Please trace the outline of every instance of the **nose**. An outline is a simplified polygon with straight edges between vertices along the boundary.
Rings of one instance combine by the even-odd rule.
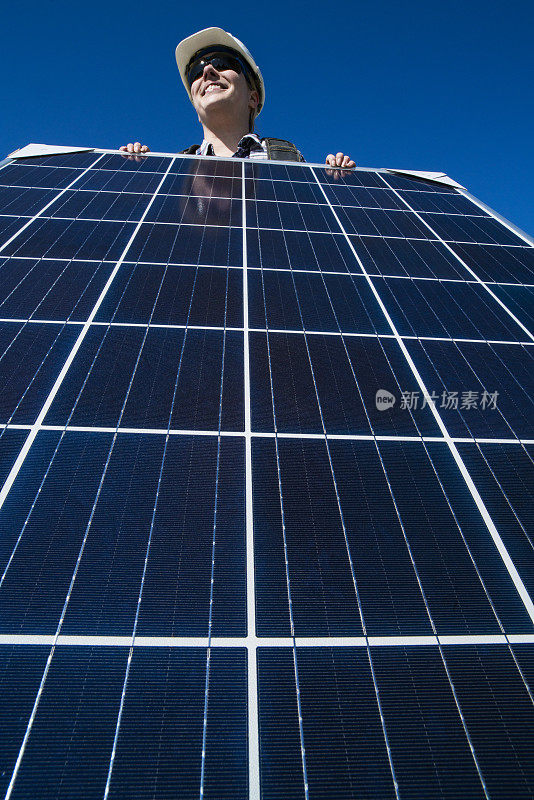
[[[211,63],[207,63],[204,68],[203,73],[203,79],[206,80],[213,77],[214,76],[219,77],[219,73],[217,71],[213,66]]]

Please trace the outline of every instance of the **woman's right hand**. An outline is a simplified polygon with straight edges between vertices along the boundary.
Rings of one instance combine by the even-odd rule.
[[[142,156],[151,150],[145,145],[141,145],[140,142],[135,142],[120,147],[119,150],[124,153],[124,157],[129,158],[134,158],[135,160],[139,160],[139,156],[143,157]]]

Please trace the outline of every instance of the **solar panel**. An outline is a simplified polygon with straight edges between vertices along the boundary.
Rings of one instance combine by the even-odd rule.
[[[0,784],[6,798],[185,798],[297,800],[372,798],[528,798],[534,796],[534,764],[528,731],[534,721],[533,418],[534,242],[451,181],[364,168],[344,173],[320,166],[153,154],[134,158],[98,151],[9,158],[0,168],[0,643],[2,722]]]

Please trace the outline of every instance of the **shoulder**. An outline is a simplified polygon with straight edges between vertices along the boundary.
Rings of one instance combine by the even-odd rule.
[[[305,160],[295,144],[287,140],[271,137],[265,137],[261,140],[265,147],[267,152],[268,159],[273,160],[280,160],[304,162]]]

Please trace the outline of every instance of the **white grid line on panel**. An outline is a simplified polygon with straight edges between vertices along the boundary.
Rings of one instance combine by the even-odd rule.
[[[268,333],[281,334],[362,338],[385,339],[395,339],[394,334],[324,330],[271,328]],[[425,341],[434,341],[506,345],[530,348],[534,347],[534,341],[506,340],[499,340],[480,338],[461,338],[463,337],[401,335],[402,340]],[[87,323],[83,320],[26,318],[8,317],[0,317],[0,323],[58,325],[63,325],[83,326]],[[179,329],[198,330],[243,332],[244,328],[235,326],[203,325],[192,325],[164,323],[150,323],[150,328],[168,330]],[[147,328],[147,323],[127,322],[110,322],[98,320],[90,322],[90,326],[132,328],[143,329]],[[248,332],[257,333],[267,333],[267,328],[254,328],[250,327]]]
[[[107,223],[125,225],[137,225],[137,220],[123,220],[110,218],[45,216],[39,215],[39,219],[71,222],[88,222],[102,224]],[[277,228],[251,226],[247,228],[252,231],[286,232],[340,237],[344,236],[339,232],[326,229],[300,228]],[[169,226],[174,227],[215,228],[239,230],[240,225],[224,225],[212,223],[175,222],[152,220],[148,220],[143,223],[147,225]],[[28,218],[29,222],[0,247],[0,251],[22,232],[35,218],[30,216],[4,214],[0,213],[0,217],[23,219]],[[497,245],[497,242],[473,242],[472,240],[456,239],[445,240],[438,237],[443,244],[478,244],[486,246]],[[363,234],[369,238],[383,239],[383,238],[404,240],[429,241],[422,235],[418,237],[393,236],[383,237],[381,234]],[[410,209],[410,212],[419,216],[419,212]],[[426,221],[422,220],[428,228],[432,228]],[[398,211],[405,214],[409,211]],[[350,235],[359,236],[355,232]],[[481,284],[485,285],[483,281],[479,279]],[[499,245],[508,247],[513,245]],[[54,198],[50,203],[56,202]]]
[[[475,272],[449,245],[446,241],[441,238],[431,226],[418,212],[414,211],[406,200],[394,189],[391,189],[400,197],[407,207],[438,239],[457,260],[506,312],[528,336],[534,342],[534,335],[516,316],[506,305]],[[382,176],[379,177],[388,185],[386,179]]]
[[[475,646],[482,645],[534,644],[534,633],[510,634],[419,635],[400,635],[346,636],[318,637],[295,636],[296,647],[376,647],[380,646],[399,647],[451,645]],[[55,642],[56,646],[120,647],[129,648],[132,643],[131,636],[111,635],[60,634],[57,638],[53,635],[33,634],[0,634],[0,646],[50,646]],[[211,640],[211,647],[249,648],[254,647],[293,648],[294,644],[292,637],[235,637],[213,636]],[[185,647],[208,648],[208,636],[136,636],[134,648]]]
[[[254,641],[256,629],[254,544],[252,478],[252,449],[251,416],[249,337],[247,254],[246,201],[246,190],[245,165],[243,161],[241,168],[243,272],[243,315],[244,337],[244,379],[245,451],[246,545],[247,607],[247,671],[249,762],[249,800],[260,800],[259,736],[257,678],[257,653]]]
[[[142,428],[70,425],[64,425],[42,424],[39,429],[45,431],[66,431],[84,433],[96,433],[113,434],[116,430],[118,434],[149,435],[165,436],[167,432],[171,436],[219,436],[218,430],[187,429]],[[328,433],[328,440],[371,441],[428,442],[444,442],[448,441],[442,436],[420,435],[360,434],[336,434]],[[534,439],[466,437],[450,437],[454,443],[513,445],[534,445]],[[251,431],[249,435],[253,438],[270,438],[307,439],[324,440],[324,433],[277,432],[259,431]],[[32,430],[32,424],[10,423],[0,423],[0,429],[21,430]],[[228,431],[220,430],[220,437],[246,437],[245,431]]]
[[[529,615],[534,623],[534,605],[513,563],[493,521],[460,455],[456,446],[431,398],[420,374],[393,322],[380,296],[352,245],[349,236],[344,232],[345,237],[358,261],[376,299],[379,304],[423,394],[449,447],[455,461],[461,473],[508,571],[516,589]],[[340,229],[345,231],[333,208],[332,213],[336,216]],[[318,185],[321,185],[316,177]]]
[[[80,333],[38,416],[0,493],[0,508],[3,503],[27,455],[48,410],[89,328],[89,322],[95,315],[141,225],[141,220],[136,227],[97,301],[88,321]],[[56,641],[61,631],[73,587],[77,574],[104,479],[115,440],[114,438],[110,449],[84,536],[53,641],[30,716],[5,797],[8,800],[11,796],[44,688],[56,646]],[[38,493],[27,516],[25,524],[18,538],[3,575],[2,580],[9,568],[38,496],[48,473],[48,468],[40,485]],[[157,193],[157,189],[145,210],[146,215]],[[131,652],[126,671],[125,685],[128,676]],[[171,161],[167,170],[168,172],[173,162]],[[126,399],[121,410],[125,409]],[[160,184],[164,181],[165,173]]]
[[[0,253],[14,240],[36,219],[43,218],[44,212],[51,206],[82,177],[89,171],[90,167],[80,172],[68,186],[61,190],[59,190],[57,195],[50,201],[36,214],[30,217],[28,222],[25,224],[5,242],[0,247]],[[22,219],[26,217],[18,215],[6,215],[2,214],[1,216],[16,216]],[[100,156],[95,162],[96,164],[104,156]]]
[[[389,279],[446,283],[477,284],[478,280],[466,278],[444,278],[424,276],[415,276],[396,274],[369,273],[369,277]],[[73,263],[113,265],[117,262],[108,259],[72,258],[67,259],[44,256],[40,257],[17,255],[15,256],[0,256],[5,259],[23,260],[44,262],[49,261],[58,263],[63,261],[68,264]],[[196,267],[197,265],[178,262],[146,262],[141,260],[133,262],[126,260],[122,263],[126,265],[142,266]],[[534,283],[486,280],[486,284],[492,286],[498,286],[528,288],[534,288]],[[242,271],[242,267],[217,264],[201,264],[199,269],[229,269]],[[361,272],[337,271],[328,271],[325,275],[350,276],[364,277]],[[263,267],[263,272],[288,272],[289,268],[271,267]],[[292,272],[318,275],[320,270],[309,270],[292,268]],[[496,247],[512,247],[523,250],[529,249],[525,247],[519,248],[513,245],[492,245]],[[249,270],[261,271],[262,267],[248,266]],[[392,237],[375,237],[370,238],[394,238]]]

